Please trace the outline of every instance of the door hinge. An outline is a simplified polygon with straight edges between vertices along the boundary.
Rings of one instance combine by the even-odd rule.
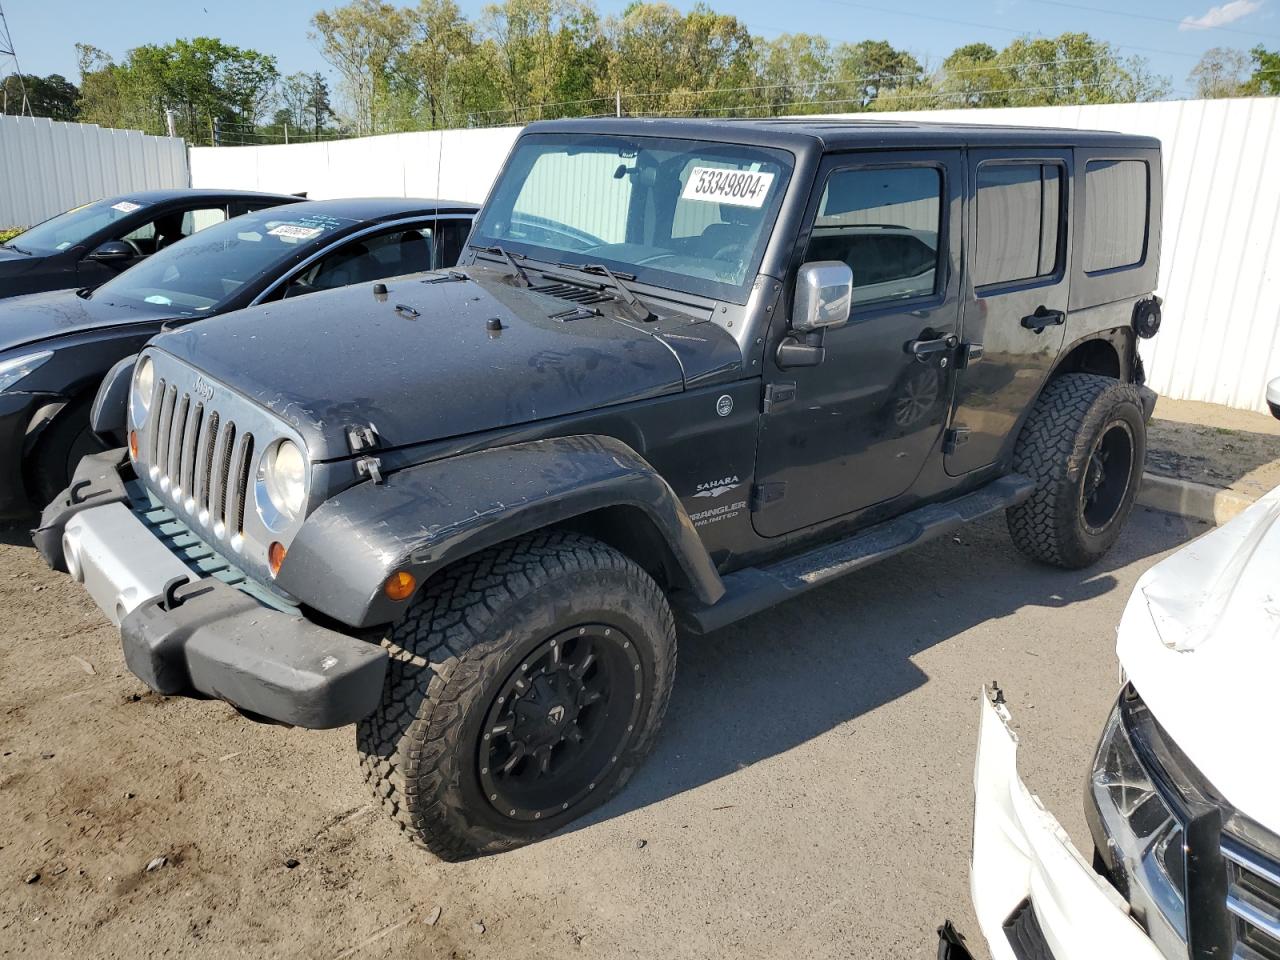
[[[958,426],[946,430],[944,434],[943,450],[944,454],[950,455],[956,452],[957,448],[968,442],[970,434],[970,429],[963,426]]]
[[[754,484],[751,489],[749,501],[749,509],[753,512],[757,511],[770,504],[779,501],[785,495],[786,481],[773,481]]]
[[[983,344],[979,343],[962,343],[958,350],[956,360],[956,369],[965,369],[981,360],[983,356],[984,350]]]
[[[795,382],[776,382],[765,384],[762,408],[762,412],[767,414],[779,407],[794,400],[796,396],[797,388]]]
[[[384,482],[384,478],[381,472],[381,459],[371,456],[364,456],[355,461],[355,466],[358,474],[363,477],[371,478],[376,484],[380,484]]]

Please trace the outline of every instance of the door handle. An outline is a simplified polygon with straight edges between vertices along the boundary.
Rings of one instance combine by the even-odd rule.
[[[958,337],[953,335],[945,337],[932,339],[917,339],[909,341],[904,345],[904,352],[911,354],[919,361],[923,363],[928,362],[933,356],[950,352],[958,346]]]
[[[1065,323],[1066,313],[1061,310],[1051,310],[1042,305],[1032,314],[1022,318],[1021,323],[1022,327],[1040,334],[1046,327]]]

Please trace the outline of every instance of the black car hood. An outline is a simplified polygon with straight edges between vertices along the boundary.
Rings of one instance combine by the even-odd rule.
[[[72,290],[60,290],[9,298],[0,302],[0,351],[38,342],[56,336],[113,326],[165,320],[170,314],[160,306],[150,310],[114,305],[96,298],[82,299]]]
[[[23,254],[11,249],[0,247],[0,278],[20,275],[35,265],[40,264],[46,259],[41,256]]]
[[[383,297],[368,283],[247,309],[161,335],[154,345],[205,372],[282,417],[301,433],[314,460],[349,457],[348,427],[373,426],[384,447],[395,447],[536,421],[680,391],[684,385],[681,364],[671,349],[645,330],[602,315],[566,320],[551,317],[573,311],[574,304],[513,286],[486,270],[465,279],[425,282],[420,275],[389,280]]]

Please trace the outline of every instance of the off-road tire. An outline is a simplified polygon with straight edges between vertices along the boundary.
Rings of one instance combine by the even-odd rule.
[[[1016,548],[1035,560],[1067,569],[1079,569],[1098,561],[1114,544],[1131,510],[1141,478],[1146,446],[1145,412],[1136,386],[1099,375],[1072,373],[1057,377],[1045,387],[1017,440],[1014,456],[1014,470],[1036,481],[1031,498],[1006,512],[1008,527]],[[1114,512],[1105,526],[1087,523],[1083,494],[1093,454],[1104,436],[1128,436],[1132,454],[1126,486],[1116,497]]]
[[[406,615],[383,642],[391,657],[381,705],[357,725],[357,744],[365,777],[388,813],[414,842],[444,860],[459,860],[518,847],[543,837],[603,802],[622,787],[652,747],[670,695],[676,662],[676,636],[672,614],[660,586],[630,558],[598,540],[572,532],[546,531],[501,544],[451,566],[426,584]],[[580,622],[615,623],[632,639],[642,678],[634,731],[605,775],[565,813],[528,823],[509,819],[491,806],[479,781],[480,737],[499,691],[528,654],[552,637]]]
[[[104,446],[90,428],[89,413],[93,397],[91,395],[71,401],[54,418],[39,436],[31,453],[27,470],[27,488],[37,513],[56,497],[69,483],[76,467],[83,456],[103,450]]]

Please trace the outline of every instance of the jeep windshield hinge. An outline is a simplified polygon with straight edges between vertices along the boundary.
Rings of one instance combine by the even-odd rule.
[[[786,481],[771,481],[758,483],[752,486],[749,501],[749,509],[753,512],[757,511],[768,505],[781,499],[785,495]]]
[[[955,453],[957,448],[968,442],[970,434],[970,429],[963,426],[956,426],[945,431],[943,446],[943,453],[949,455]]]
[[[763,397],[762,412],[767,414],[775,409],[792,401],[796,398],[797,385],[793,382],[776,382],[765,385]]]

